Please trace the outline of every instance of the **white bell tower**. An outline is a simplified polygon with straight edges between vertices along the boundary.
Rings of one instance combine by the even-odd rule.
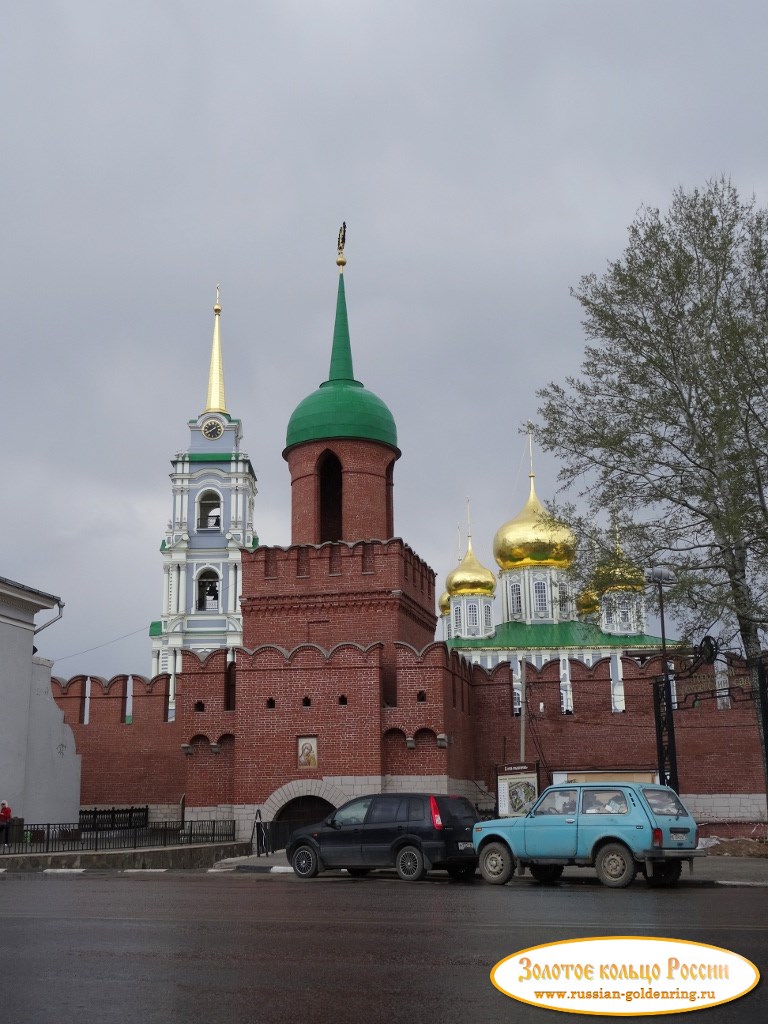
[[[171,704],[172,708],[176,674],[181,671],[181,650],[195,650],[201,657],[222,646],[231,650],[242,644],[241,585],[241,552],[258,545],[252,521],[257,481],[248,455],[239,448],[242,435],[241,421],[230,416],[226,406],[219,326],[221,311],[217,287],[207,401],[203,413],[189,423],[191,438],[187,452],[179,452],[171,461],[172,511],[161,546],[163,565],[163,594],[162,617],[151,624],[152,675],[168,672],[171,676]]]

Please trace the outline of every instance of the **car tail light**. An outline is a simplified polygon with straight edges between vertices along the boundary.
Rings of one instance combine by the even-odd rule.
[[[443,829],[443,825],[435,796],[430,796],[430,807],[433,827],[438,830]]]
[[[663,845],[663,836],[661,828],[654,828],[652,834],[652,846],[660,849]]]

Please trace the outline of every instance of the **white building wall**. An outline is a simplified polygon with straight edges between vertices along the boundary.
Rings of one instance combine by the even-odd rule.
[[[6,580],[0,582],[0,748],[0,798],[8,801],[14,817],[21,817],[30,822],[76,822],[78,817],[80,786],[80,757],[75,750],[74,736],[52,696],[50,686],[51,662],[33,656],[35,615],[45,609],[48,615],[59,600]]]

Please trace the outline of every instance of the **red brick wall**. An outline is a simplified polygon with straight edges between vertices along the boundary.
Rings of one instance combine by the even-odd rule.
[[[132,723],[124,723],[126,676],[119,676],[107,682],[92,676],[89,709],[89,724],[80,723],[80,710],[84,703],[85,676],[78,676],[66,683],[58,679],[52,679],[52,692],[74,733],[77,752],[82,755],[81,770],[81,805],[125,805],[149,803],[177,803],[184,793],[185,781],[184,757],[182,753],[179,722],[164,722],[167,704],[168,676],[160,676],[150,681],[134,675]]]
[[[262,644],[274,644],[289,649],[309,641],[328,649],[341,642],[383,643],[383,697],[389,705],[397,702],[396,671],[393,643],[401,640],[421,649],[433,641],[436,619],[434,608],[434,572],[398,537],[387,542],[330,543],[317,547],[305,545],[286,548],[262,547],[243,556],[243,626],[245,646],[252,649]]]
[[[419,651],[402,642],[392,645],[398,684],[398,706],[383,707],[384,645],[361,646],[345,643],[327,653],[314,645],[300,645],[288,652],[270,644],[236,654],[236,709],[225,710],[226,651],[215,652],[203,663],[188,653],[178,682],[176,722],[163,722],[168,680],[163,676],[150,681],[134,679],[133,724],[121,722],[126,676],[106,681],[92,680],[89,725],[78,722],[85,677],[52,681],[54,695],[74,731],[78,752],[82,754],[82,804],[176,803],[185,792],[188,807],[261,802],[292,778],[356,775],[447,775],[451,778],[483,780],[493,792],[497,765],[519,759],[521,718],[513,715],[510,666],[503,665],[488,673],[436,642]],[[591,668],[572,660],[574,715],[561,715],[557,661],[538,671],[528,665],[525,761],[540,761],[545,784],[553,771],[657,768],[651,681],[659,666],[651,661],[643,668],[624,658],[626,712],[611,713],[609,663],[602,660]],[[674,713],[681,791],[689,793],[755,793],[764,788],[754,704],[746,698],[721,711],[713,699],[700,699],[697,705]],[[296,743],[301,736],[317,737],[318,768],[299,769]],[[697,693],[712,687],[707,679],[695,681]],[[686,683],[678,682],[678,699],[685,704]],[[435,745],[438,733],[449,737],[446,749]],[[181,743],[192,744],[191,757],[183,754]],[[414,738],[416,748],[408,749],[405,738]]]

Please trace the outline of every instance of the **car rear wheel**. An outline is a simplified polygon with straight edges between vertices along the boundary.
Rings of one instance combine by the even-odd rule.
[[[596,868],[598,877],[602,884],[609,887],[622,888],[630,885],[636,874],[637,866],[629,849],[621,843],[609,843],[599,851],[596,862]]]
[[[491,842],[481,850],[479,864],[483,879],[492,884],[505,884],[511,878],[514,868],[514,859],[509,848],[503,842]]]
[[[426,873],[423,856],[420,850],[414,846],[405,846],[399,850],[396,856],[395,865],[398,875],[403,881],[417,881],[422,879]]]
[[[295,874],[301,878],[307,879],[316,876],[319,869],[318,858],[316,853],[312,846],[308,845],[301,845],[294,852],[291,859],[291,863]]]
[[[530,870],[532,877],[537,881],[543,884],[551,884],[555,882],[562,876],[564,868],[562,865],[536,864],[531,864]]]
[[[680,878],[682,871],[682,863],[678,860],[655,862],[651,865],[650,870],[646,869],[646,880],[649,886],[654,887],[670,887],[676,885]]]

